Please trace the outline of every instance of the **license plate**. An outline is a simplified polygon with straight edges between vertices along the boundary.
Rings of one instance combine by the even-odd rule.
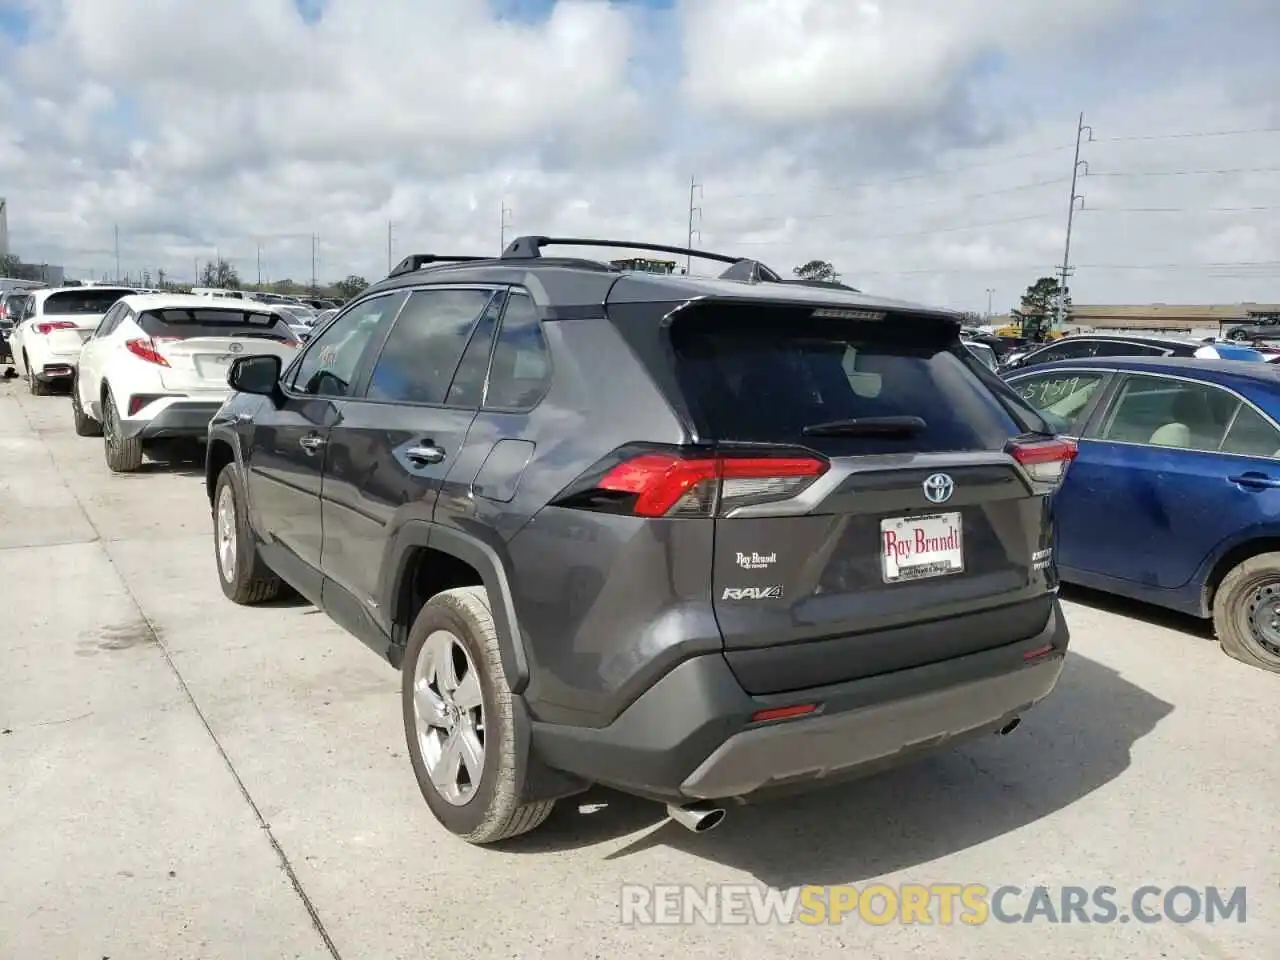
[[[196,367],[202,377],[225,380],[229,370],[231,356],[219,357],[196,358]]]
[[[883,579],[888,583],[916,580],[963,572],[964,568],[961,513],[956,512],[942,514],[886,519],[881,521],[881,546]]]

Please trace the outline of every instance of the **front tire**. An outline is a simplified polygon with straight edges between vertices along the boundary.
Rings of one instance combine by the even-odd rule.
[[[249,524],[236,464],[230,463],[220,472],[215,488],[213,511],[215,557],[221,586],[225,596],[237,604],[250,605],[275,599],[281,592],[282,582],[260,557]]]
[[[554,801],[522,802],[516,751],[516,735],[510,690],[502,666],[499,645],[487,593],[482,587],[465,587],[444,591],[428,600],[412,625],[402,669],[402,706],[409,754],[423,797],[438,821],[452,833],[474,844],[488,844],[526,833],[541,825],[552,812]]]
[[[75,433],[81,437],[102,437],[103,429],[101,424],[85,413],[79,395],[78,375],[72,377],[71,388],[71,400]]]
[[[143,459],[143,447],[141,438],[136,437],[130,438],[125,437],[113,395],[109,389],[104,392],[103,407],[103,416],[104,454],[108,468],[115,473],[135,473],[141,466]]]
[[[1275,673],[1280,673],[1280,553],[1264,553],[1242,562],[1226,575],[1215,594],[1213,604],[1213,616],[1215,632],[1224,653],[1248,665]]]

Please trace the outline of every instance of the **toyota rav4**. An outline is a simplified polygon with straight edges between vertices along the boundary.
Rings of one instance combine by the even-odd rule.
[[[497,258],[413,256],[343,309],[285,368],[274,354],[236,360],[228,377],[235,392],[211,422],[206,474],[222,590],[235,603],[263,602],[289,586],[401,670],[403,718],[412,765],[426,802],[445,828],[476,844],[497,841],[538,827],[558,800],[599,784],[665,803],[673,819],[698,832],[719,824],[730,801],[753,799],[862,775],[974,736],[1008,732],[1056,686],[1069,636],[1058,601],[1050,509],[1075,450],[961,344],[958,315],[827,285],[784,280],[758,262],[652,244],[523,236]],[[684,254],[731,264],[716,279],[628,271],[601,261],[542,256],[549,245],[630,248]]]

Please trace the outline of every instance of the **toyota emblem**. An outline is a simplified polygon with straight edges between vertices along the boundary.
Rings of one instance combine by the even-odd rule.
[[[950,499],[954,491],[954,481],[948,474],[938,473],[928,477],[923,484],[923,491],[927,500],[935,504],[942,504]]]
[[[228,345],[228,349],[230,353],[235,354],[241,353],[243,350],[242,344],[236,343],[232,343]]]

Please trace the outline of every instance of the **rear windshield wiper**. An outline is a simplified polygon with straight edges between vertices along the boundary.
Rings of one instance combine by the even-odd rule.
[[[808,425],[801,430],[805,436],[826,436],[907,438],[927,430],[927,424],[922,418],[914,416],[883,416],[838,420]]]

